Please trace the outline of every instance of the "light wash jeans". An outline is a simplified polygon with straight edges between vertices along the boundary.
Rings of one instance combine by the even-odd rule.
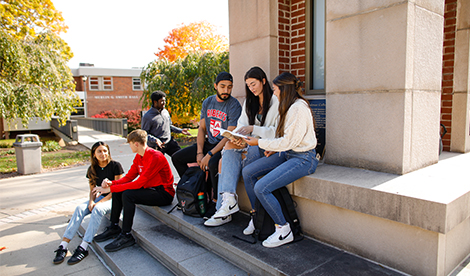
[[[276,198],[272,193],[276,189],[283,187],[304,176],[314,173],[318,164],[315,149],[304,152],[297,152],[291,151],[276,153],[268,157],[260,158],[244,168],[242,173],[245,183],[245,187],[253,209],[254,209],[256,197],[276,224],[283,225],[287,222],[282,212],[281,206]],[[258,180],[262,176],[262,178]]]
[[[257,146],[248,146],[245,159],[242,159],[242,154],[245,149],[235,149],[225,150],[222,157],[222,166],[221,171],[219,175],[218,190],[218,197],[216,207],[217,211],[221,206],[222,198],[221,194],[225,192],[232,193],[236,194],[236,189],[239,178],[241,174],[242,168],[246,166],[256,160],[264,156],[264,151]]]
[[[93,208],[92,212],[89,211],[88,206],[89,200],[77,206],[68,225],[66,229],[63,237],[71,240],[77,232],[80,225],[84,217],[91,213],[91,217],[83,239],[86,243],[91,243],[100,225],[101,219],[106,213],[110,212],[111,208],[111,203],[112,199],[97,205]],[[101,196],[94,200],[98,203],[104,197]]]

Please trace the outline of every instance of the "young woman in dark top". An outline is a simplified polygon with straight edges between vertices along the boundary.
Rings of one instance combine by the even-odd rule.
[[[77,206],[67,227],[61,243],[56,251],[56,255],[53,261],[54,264],[59,264],[63,262],[67,252],[67,246],[76,233],[84,217],[91,214],[90,222],[87,228],[81,244],[77,248],[72,256],[67,263],[71,265],[79,262],[85,258],[88,254],[87,248],[97,231],[102,217],[111,210],[111,193],[107,194],[103,194],[96,196],[92,191],[96,186],[100,186],[104,179],[109,179],[116,180],[121,178],[124,172],[120,163],[111,159],[109,147],[106,143],[99,141],[92,146],[90,158],[91,163],[86,176],[89,180],[90,191],[89,196],[89,200]]]

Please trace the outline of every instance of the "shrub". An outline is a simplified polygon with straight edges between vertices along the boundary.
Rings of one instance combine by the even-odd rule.
[[[129,133],[134,130],[136,129],[140,129],[141,125],[141,111],[140,109],[138,110],[132,110],[124,111],[124,112],[120,110],[111,110],[105,111],[99,114],[92,116],[92,118],[127,118],[128,127],[128,131]]]
[[[61,147],[58,142],[57,142],[53,140],[47,140],[49,141],[45,141],[41,149],[42,149],[43,152],[48,152],[57,151],[61,149]]]

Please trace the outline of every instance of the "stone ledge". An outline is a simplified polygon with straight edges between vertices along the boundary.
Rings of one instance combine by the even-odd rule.
[[[319,166],[315,173],[292,183],[289,187],[291,195],[359,212],[445,234],[469,217],[470,191],[469,181],[470,177],[470,154],[458,154],[445,151],[441,156],[439,163],[430,166],[404,175],[398,175],[324,164]]]

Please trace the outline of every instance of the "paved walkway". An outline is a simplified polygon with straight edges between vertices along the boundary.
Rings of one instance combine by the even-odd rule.
[[[112,275],[93,252],[79,264],[71,266],[64,263],[55,266],[52,261],[55,255],[53,251],[57,248],[74,208],[80,203],[87,200],[89,189],[85,175],[88,165],[51,172],[22,176],[0,180],[0,248],[6,247],[0,251],[0,275]],[[98,140],[107,142],[111,149],[112,158],[122,163],[125,172],[129,169],[134,156],[124,138],[79,127],[79,142],[89,147]],[[469,259],[451,275],[470,276]],[[74,237],[68,249],[74,250],[82,240]],[[68,257],[72,256],[70,251]]]

